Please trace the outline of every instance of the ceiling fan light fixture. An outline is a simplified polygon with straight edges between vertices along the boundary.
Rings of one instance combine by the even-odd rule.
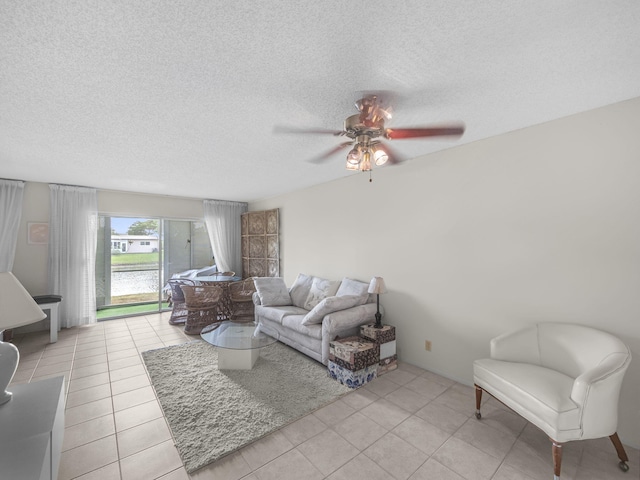
[[[377,166],[379,166],[383,165],[387,162],[389,158],[387,152],[380,146],[373,146],[372,149],[374,161]]]
[[[362,152],[358,145],[356,146],[348,153],[347,158],[347,165],[351,165],[356,167],[356,170],[362,158]]]
[[[359,164],[353,164],[348,161],[346,163],[346,169],[350,171],[355,171],[359,170]]]

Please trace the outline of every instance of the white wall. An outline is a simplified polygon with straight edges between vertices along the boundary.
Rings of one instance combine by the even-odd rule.
[[[374,275],[383,276],[390,292],[380,298],[388,314],[383,321],[397,326],[399,359],[471,385],[473,359],[488,356],[491,337],[539,321],[573,322],[592,326],[614,333],[629,345],[634,356],[621,395],[619,434],[626,444],[640,446],[640,269],[640,136],[637,130],[640,107],[640,98],[426,156],[393,168],[377,168],[370,184],[366,174],[359,174],[298,192],[249,204],[250,210],[280,208],[282,273],[289,285],[299,272],[335,279],[345,276],[367,281]],[[432,340],[432,352],[424,351],[425,339]],[[342,168],[343,159],[335,159],[335,168]]]

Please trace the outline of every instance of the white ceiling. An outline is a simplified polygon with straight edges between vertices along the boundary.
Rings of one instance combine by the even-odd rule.
[[[361,91],[392,90],[401,95],[389,127],[411,127],[463,120],[467,129],[461,140],[395,140],[394,149],[410,158],[640,96],[640,3],[636,0],[436,1],[222,1],[218,0],[142,1],[0,0],[0,178],[82,185],[106,189],[191,197],[251,201],[303,188],[351,174],[344,169],[346,151],[319,165],[306,161],[345,140],[330,136],[273,134],[276,125],[341,129],[344,118],[356,112],[353,102]]]

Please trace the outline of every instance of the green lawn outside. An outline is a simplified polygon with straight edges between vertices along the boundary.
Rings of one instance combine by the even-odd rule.
[[[132,253],[112,254],[111,259],[111,265],[121,265],[144,264],[157,264],[159,260],[159,252],[153,252],[151,253]]]

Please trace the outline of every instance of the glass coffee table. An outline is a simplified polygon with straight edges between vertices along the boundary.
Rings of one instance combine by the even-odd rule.
[[[210,344],[219,347],[218,354],[218,368],[222,370],[227,369],[251,369],[259,357],[260,349],[276,342],[279,336],[277,332],[266,329],[263,325],[252,323],[240,323],[229,321],[226,321],[203,328],[201,338]]]

